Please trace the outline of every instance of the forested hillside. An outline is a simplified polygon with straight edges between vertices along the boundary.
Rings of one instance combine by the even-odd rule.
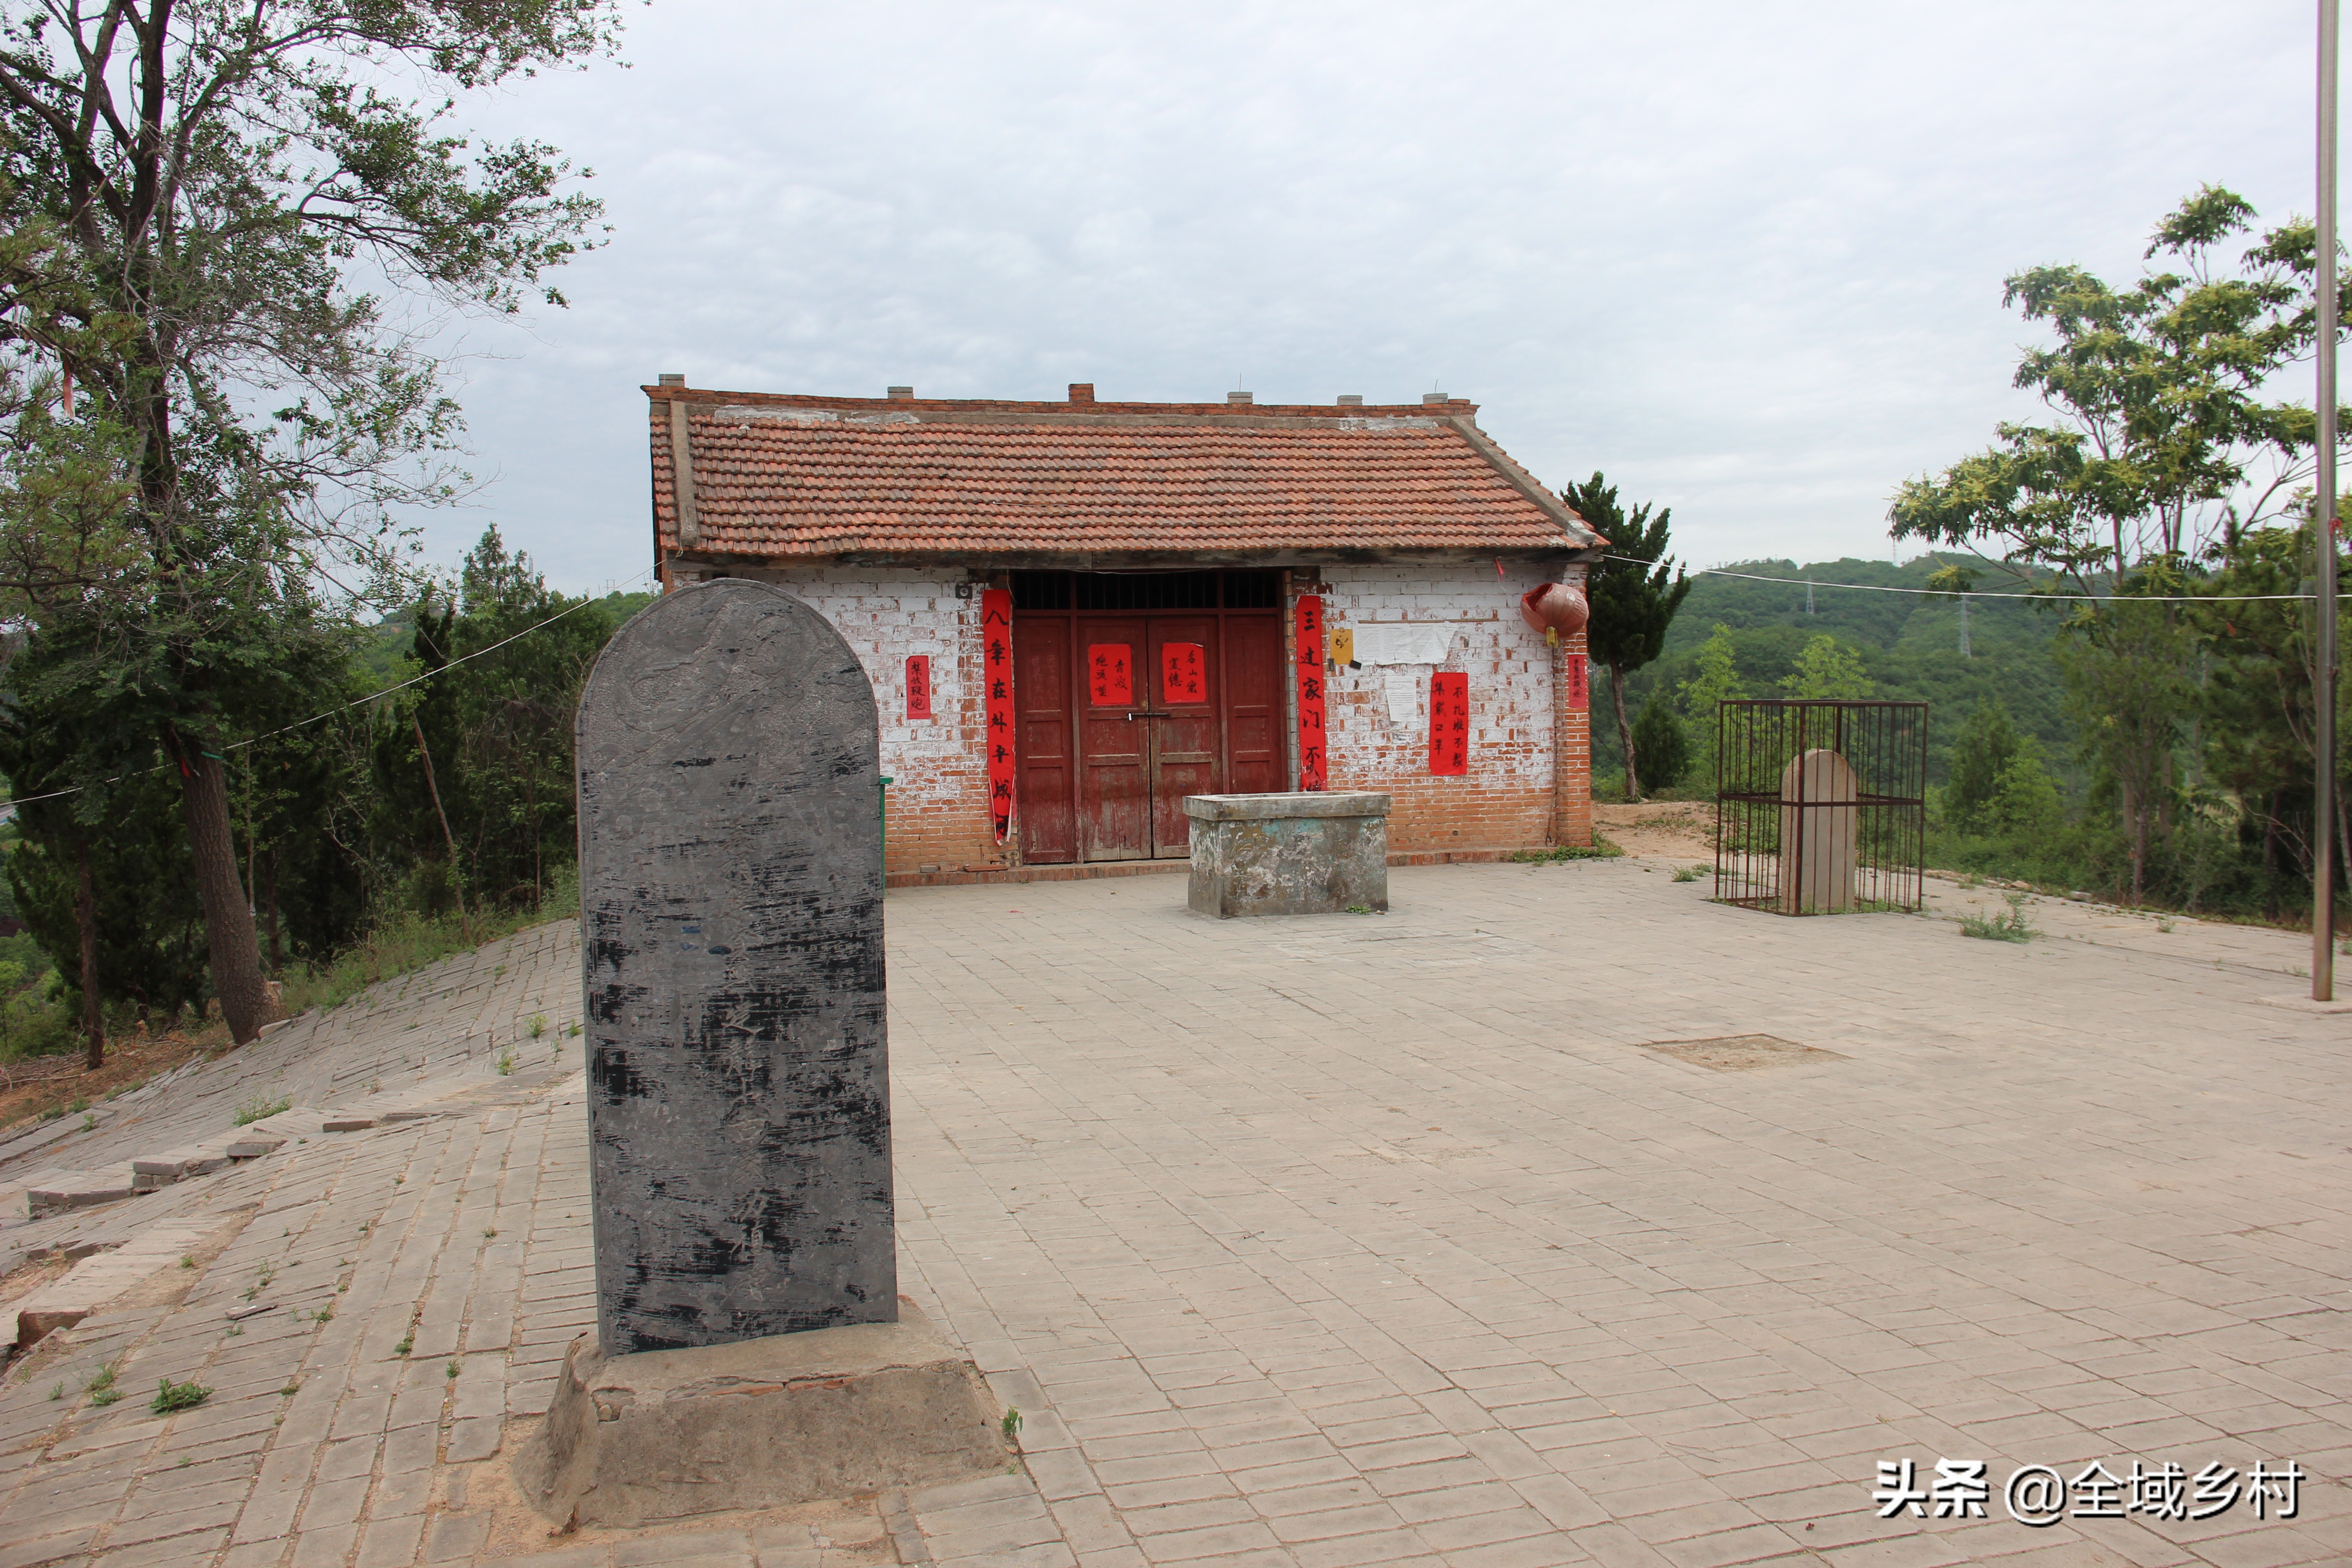
[[[325,974],[355,943],[381,939],[468,942],[568,898],[574,847],[572,734],[574,703],[588,669],[612,633],[652,599],[648,592],[572,599],[551,589],[529,557],[508,550],[493,527],[446,581],[435,582],[416,603],[366,624],[313,613],[299,649],[299,679],[275,682],[222,728],[238,890],[252,908],[266,973],[289,985]],[[59,745],[104,718],[80,700],[89,676],[73,648],[35,638],[14,654],[0,710],[0,765],[21,805],[0,837],[0,1051],[63,1047],[81,1014],[78,889],[87,872],[100,1002],[120,1029],[135,1018],[160,1028],[209,1002],[206,926],[179,816],[180,780],[149,737],[142,754],[123,742],[120,776],[77,790],[74,755]]]
[[[1748,696],[1780,695],[1807,642],[1826,634],[1857,653],[1876,697],[1930,703],[1929,781],[1946,783],[1961,721],[1983,700],[1999,700],[2020,732],[2040,741],[2056,772],[2071,780],[2078,775],[2062,708],[2063,685],[2053,646],[2058,616],[2048,604],[1971,595],[1966,607],[1968,649],[1961,646],[1962,606],[1950,595],[1867,591],[1885,588],[1927,589],[1932,574],[1958,557],[1924,555],[1904,564],[1852,558],[1804,564],[1785,559],[1731,563],[1721,570],[1763,577],[1814,580],[1813,589],[1716,574],[1697,575],[1657,661],[1628,677],[1626,697],[1629,717],[1662,691],[1671,699],[1695,675],[1698,650],[1718,625],[1729,628],[1741,687]],[[1606,673],[1601,671],[1593,690],[1596,774],[1623,773]]]

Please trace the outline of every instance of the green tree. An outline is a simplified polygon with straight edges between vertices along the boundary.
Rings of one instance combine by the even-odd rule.
[[[1874,689],[1859,652],[1825,634],[1810,638],[1799,654],[1793,672],[1780,682],[1781,689],[1793,698],[1822,700],[1856,700],[1868,698]]]
[[[2025,736],[1998,768],[1985,816],[1991,826],[2012,838],[2025,839],[2046,836],[2060,826],[2063,805],[2055,781],[2047,770],[2039,742]]]
[[[2315,752],[2315,617],[2309,604],[2287,597],[2302,589],[2312,556],[2313,534],[2307,514],[2297,526],[2244,530],[2216,553],[2219,570],[2205,584],[2216,597],[2186,612],[2210,665],[2200,710],[2201,764],[2208,779],[2239,805],[2250,837],[2249,851],[2266,871],[2290,865],[2300,873],[2310,868]],[[2338,734],[2352,732],[2352,683],[2338,681]],[[2352,847],[2352,825],[2346,824],[2338,804],[2339,851]],[[2339,757],[2335,788],[2340,804],[2346,793],[2347,759]],[[2339,628],[2339,647],[2352,620]]]
[[[1654,691],[1642,709],[1632,733],[1638,751],[1641,788],[1647,793],[1672,788],[1690,771],[1691,749],[1686,727],[1662,693]]]
[[[494,526],[467,555],[459,574],[462,612],[454,630],[457,654],[467,659],[459,690],[462,761],[472,820],[466,831],[476,884],[486,896],[509,905],[538,905],[551,866],[573,859],[576,839],[572,761],[576,703],[590,668],[615,627],[603,608],[551,591],[527,554],[508,550]]]
[[[2309,300],[2315,241],[2314,226],[2298,221],[2270,230],[2242,254],[2242,270],[2227,269],[2220,250],[2252,227],[2252,207],[2230,191],[2206,186],[2158,223],[2144,257],[2165,264],[2121,289],[2074,265],[2034,267],[2007,279],[2003,301],[2049,327],[2056,342],[2023,353],[2013,384],[2040,395],[2054,419],[2000,426],[1998,444],[1935,476],[1906,480],[1889,506],[1892,535],[1964,546],[1997,542],[2008,562],[2055,571],[2078,593],[2126,574],[2148,559],[2195,556],[2212,540],[2279,514],[2308,476],[2315,421],[2309,408],[2261,399],[2267,379],[2308,348],[2315,324]]]
[[[1996,447],[1899,487],[1888,511],[1893,535],[1997,549],[2014,568],[2039,574],[2085,601],[2063,622],[2068,707],[2093,783],[2088,800],[2116,813],[2132,900],[2141,901],[2183,794],[2175,755],[2198,709],[2200,641],[2179,609],[2153,600],[2197,589],[2200,560],[2228,554],[2249,530],[2264,532],[2293,515],[2309,477],[2316,422],[2311,410],[2268,398],[2269,381],[2311,345],[2315,231],[2299,221],[2268,230],[2231,261],[2223,250],[2252,229],[2253,209],[2231,191],[2206,186],[2158,223],[2143,258],[2158,265],[2121,289],[2075,266],[2035,267],[2008,279],[2004,300],[2050,330],[2053,340],[2021,356],[2014,384],[2040,395],[2052,419],[2000,426]]]
[[[250,1039],[268,1015],[254,921],[237,871],[225,746],[236,723],[223,677],[275,635],[250,636],[242,616],[270,607],[252,579],[340,571],[391,569],[394,506],[448,500],[467,481],[448,462],[459,418],[383,287],[450,308],[513,311],[529,291],[561,304],[543,275],[578,251],[597,214],[553,149],[531,140],[477,147],[440,123],[457,95],[609,49],[616,25],[614,0],[503,0],[492,5],[387,0],[339,7],[307,0],[95,0],[72,6],[0,0],[0,345],[72,371],[120,442],[103,451],[102,479],[129,487],[121,527],[137,542],[136,562],[99,548],[123,587],[108,650],[118,690],[135,689],[178,779],[194,874],[205,910],[212,983],[235,1039]],[[74,552],[21,540],[0,551],[0,560],[34,561],[54,579]],[[114,524],[91,516],[85,531],[105,545]]]
[[[2194,640],[2172,605],[2121,596],[2097,616],[2081,617],[2077,635],[2061,652],[2070,715],[2075,722],[2081,752],[2092,770],[2094,797],[2111,799],[2121,819],[2132,903],[2146,898],[2151,849],[2160,827],[2168,826],[2175,802],[2174,756],[2186,718],[2194,709],[2198,695],[2192,670]],[[2181,585],[2176,574],[2155,572],[2129,581],[2157,595]]]
[[[1961,726],[1954,743],[1946,802],[1955,824],[1965,828],[1982,828],[2000,792],[2002,771],[2020,752],[2020,740],[2006,706],[1997,696],[1981,699]]]
[[[1591,479],[1562,492],[1564,501],[1608,541],[1608,554],[1589,568],[1586,587],[1591,614],[1586,635],[1592,658],[1607,668],[1623,759],[1626,799],[1637,800],[1649,773],[1638,766],[1639,735],[1628,722],[1624,689],[1626,675],[1654,660],[1692,584],[1665,552],[1669,540],[1671,508],[1653,512],[1652,503],[1642,503],[1627,512],[1619,502],[1617,490],[1597,470]]]
[[[1738,669],[1738,648],[1729,627],[1719,623],[1696,651],[1693,676],[1680,684],[1676,694],[1694,739],[1693,757],[1703,779],[1719,785],[1721,771],[1719,703],[1747,695]]]

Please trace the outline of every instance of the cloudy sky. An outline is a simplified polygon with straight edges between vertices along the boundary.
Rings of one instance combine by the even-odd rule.
[[[482,490],[472,509],[426,520],[427,552],[451,562],[491,520],[572,591],[635,578],[649,561],[643,384],[673,370],[702,387],[865,396],[905,382],[925,395],[1060,399],[1069,381],[1093,381],[1102,399],[1211,400],[1244,386],[1261,402],[1412,401],[1435,388],[1481,403],[1481,425],[1554,489],[1601,468],[1630,496],[1671,504],[1679,548],[1691,562],[1885,554],[1885,498],[1902,479],[1963,456],[2030,405],[2007,383],[2028,328],[2000,307],[2002,277],[2031,263],[2070,260],[2129,277],[2155,218],[2205,181],[2231,185],[2273,219],[2311,209],[2312,6],[2283,1],[2042,0],[2028,5],[1641,4],[1004,4],[780,5],[772,0],[658,0],[629,8],[625,58],[463,106],[464,121],[490,133],[541,135],[592,168],[614,232],[561,279],[572,308],[467,331],[458,372]]]

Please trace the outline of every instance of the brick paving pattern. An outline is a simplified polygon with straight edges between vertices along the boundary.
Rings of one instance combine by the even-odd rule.
[[[1391,915],[1215,923],[1186,916],[1173,878],[899,890],[889,900],[902,1282],[1023,1413],[1024,1473],[914,1494],[553,1540],[513,1506],[503,1467],[545,1404],[561,1351],[593,1318],[573,931],[558,924],[422,973],[116,1106],[95,1130],[0,1152],[2,1257],[126,1241],[168,1222],[196,1248],[42,1342],[0,1384],[0,1564],[732,1564],[1586,1563],[2317,1563],[2352,1561],[2347,1277],[2352,1018],[2289,1006],[2306,952],[2296,938],[2035,900],[2036,942],[1968,942],[1937,914],[1790,921],[1717,907],[1652,863],[1400,868]],[[2080,1519],[2029,1530],[2002,1512],[2000,1480],[2028,1461],[2074,1473],[2090,1463],[2301,1463],[2297,1518]],[[428,1113],[346,1132],[302,1131],[273,1152],[118,1203],[33,1221],[20,1205],[26,1171],[101,1170],[214,1137],[263,1090],[318,1111]],[[1985,1520],[1877,1518],[1878,1460],[1985,1459],[1996,1491]],[[1644,1046],[1751,1034],[1812,1050],[1662,1054]],[[158,1417],[147,1404],[162,1376],[214,1389],[198,1408]],[[1995,895],[1939,886],[1937,913]]]

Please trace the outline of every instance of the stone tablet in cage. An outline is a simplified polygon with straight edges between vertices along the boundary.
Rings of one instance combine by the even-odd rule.
[[[1927,705],[1874,700],[1739,699],[1718,703],[1715,895],[1719,901],[1790,915],[1828,914],[1869,910],[1918,909],[1923,898]]]
[[[831,1326],[895,1321],[897,1307],[886,1035],[877,713],[874,688],[852,649],[815,609],[776,586],[734,577],[668,592],[625,626],[602,654],[583,690],[578,719],[579,809],[592,1186],[600,1337],[605,1354],[709,1345]]]
[[[1859,788],[1854,768],[1836,751],[1816,747],[1789,761],[1781,777],[1780,879],[1782,896],[1799,914],[1844,912],[1854,907]]]

